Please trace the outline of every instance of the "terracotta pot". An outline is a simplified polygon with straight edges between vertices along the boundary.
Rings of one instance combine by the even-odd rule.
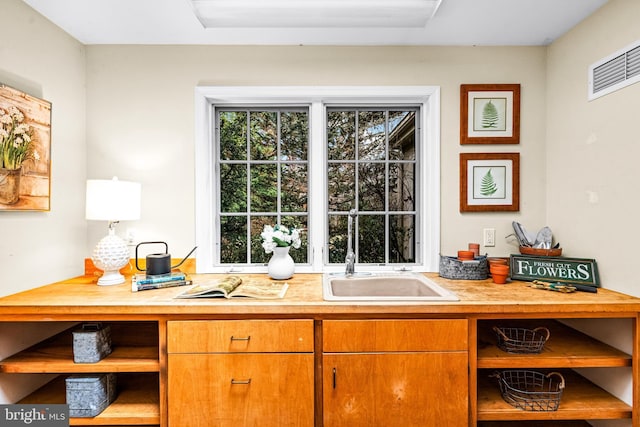
[[[474,259],[474,252],[472,251],[468,251],[460,250],[462,251],[458,251],[458,260],[463,261],[475,260]]]
[[[492,264],[494,265],[490,265],[490,271],[491,273],[504,274],[508,274],[509,272],[509,267],[508,265],[498,264]]]
[[[494,273],[493,275],[492,273],[493,282],[497,284],[505,284],[507,279],[507,274],[502,274]]]
[[[500,284],[504,284],[509,274],[509,266],[501,264],[494,264],[490,266],[490,271],[494,282]]]
[[[490,266],[496,264],[507,265],[509,264],[509,260],[505,258],[495,257],[491,257],[493,258],[488,258],[488,262]]]
[[[479,252],[480,246],[478,243],[469,243],[468,246],[469,251],[471,251],[473,252],[475,257],[477,257],[479,256]]]

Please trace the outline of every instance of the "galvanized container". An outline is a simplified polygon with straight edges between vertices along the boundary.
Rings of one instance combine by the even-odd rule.
[[[112,373],[104,374],[75,374],[66,378],[66,402],[69,407],[69,417],[94,417],[98,415],[114,401],[116,396],[116,374]]]
[[[111,342],[111,329],[109,325],[103,325],[100,323],[85,323],[72,332],[73,336],[73,354],[75,363],[96,363],[111,353],[112,349]]]

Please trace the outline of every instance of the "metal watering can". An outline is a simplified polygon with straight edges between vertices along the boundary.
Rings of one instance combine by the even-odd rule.
[[[196,250],[197,246],[192,249],[177,265],[171,267],[171,256],[168,252],[168,243],[161,241],[154,241],[152,242],[142,242],[137,245],[135,250],[136,264],[136,268],[140,271],[144,271],[139,267],[138,260],[138,248],[143,245],[157,244],[161,244],[165,246],[165,253],[157,253],[146,255],[146,275],[158,275],[170,273],[172,269],[177,268],[184,263],[189,256]]]

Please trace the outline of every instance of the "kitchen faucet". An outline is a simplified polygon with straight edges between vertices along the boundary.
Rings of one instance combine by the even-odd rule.
[[[353,249],[352,243],[353,235],[353,219],[357,217],[357,211],[354,209],[350,209],[348,217],[347,243],[347,252],[345,260],[346,268],[345,272],[346,276],[350,276],[354,274],[354,270],[356,258],[356,255]]]

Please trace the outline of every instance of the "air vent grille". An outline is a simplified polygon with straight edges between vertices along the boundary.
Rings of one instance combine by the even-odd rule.
[[[589,67],[589,99],[591,100],[620,89],[634,83],[640,81],[640,40],[632,45],[601,60]]]

